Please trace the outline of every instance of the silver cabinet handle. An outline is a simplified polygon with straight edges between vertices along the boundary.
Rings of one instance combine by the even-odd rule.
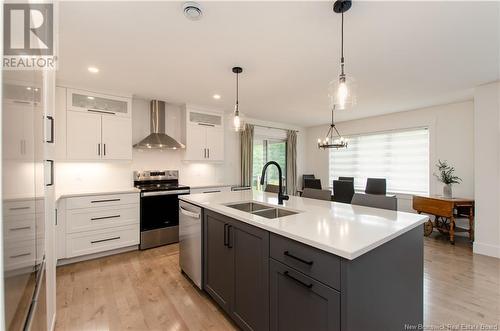
[[[199,213],[195,213],[187,210],[182,207],[179,207],[180,212],[184,215],[188,216],[189,217],[198,219],[200,218],[200,214]]]
[[[109,111],[100,110],[92,109],[87,109],[87,111],[92,112],[99,113],[110,114],[115,115],[115,112]]]
[[[50,165],[50,182],[45,185],[47,186],[53,186],[54,184],[54,161],[52,160],[46,160]]]
[[[215,127],[215,125],[214,124],[202,123],[196,123],[201,126]]]
[[[98,143],[97,146],[97,153],[100,157],[100,143]]]
[[[92,221],[95,220],[109,219],[114,218],[118,218],[122,215],[111,215],[111,216],[95,217],[91,218]]]
[[[106,145],[104,142],[103,147],[103,154],[105,157],[106,153]]]
[[[114,202],[122,200],[119,198],[115,198],[117,199],[113,199],[97,200],[92,200],[91,203],[95,203],[108,202]]]
[[[50,131],[49,129],[50,135],[50,139],[48,139],[47,138],[46,143],[54,143],[54,129],[55,131],[54,124],[54,120],[53,116],[48,115],[47,114],[46,119],[48,119],[50,123]]]
[[[26,210],[31,208],[28,206],[24,206],[22,207],[14,207],[8,209],[10,210]]]
[[[31,226],[27,226],[23,227],[20,227],[8,229],[11,231],[13,231],[26,230],[31,228]]]
[[[121,238],[122,237],[119,236],[115,237],[104,239],[99,240],[91,241],[91,245],[92,244],[103,242],[115,240],[117,240]]]
[[[31,253],[24,253],[23,254],[13,255],[9,257],[11,258],[17,258],[31,255]]]

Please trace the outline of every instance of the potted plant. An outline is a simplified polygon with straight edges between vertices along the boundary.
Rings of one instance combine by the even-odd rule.
[[[457,184],[463,181],[462,179],[455,175],[454,176],[455,169],[452,165],[451,167],[446,160],[444,161],[438,160],[438,163],[436,164],[439,174],[434,173],[434,176],[441,182],[445,184],[443,188],[443,193],[444,197],[451,198],[452,196],[452,184]]]

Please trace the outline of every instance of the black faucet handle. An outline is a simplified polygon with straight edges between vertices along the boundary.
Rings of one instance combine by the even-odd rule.
[[[287,195],[283,195],[281,196],[282,200],[289,200],[289,196]]]

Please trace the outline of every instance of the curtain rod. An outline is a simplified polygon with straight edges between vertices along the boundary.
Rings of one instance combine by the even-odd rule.
[[[265,128],[272,129],[276,129],[281,130],[288,131],[289,129],[274,127],[261,125],[256,124],[248,123],[249,124],[255,127],[255,126]],[[301,132],[298,130],[290,130],[296,132]]]

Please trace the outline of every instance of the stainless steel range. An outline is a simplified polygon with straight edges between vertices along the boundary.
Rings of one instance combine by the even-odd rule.
[[[140,245],[140,249],[145,249],[178,242],[179,240],[179,214],[178,216],[179,203],[178,196],[191,193],[188,186],[179,185],[178,180],[178,170],[151,170],[149,171],[134,171],[134,186],[140,190],[140,228],[141,232]]]

